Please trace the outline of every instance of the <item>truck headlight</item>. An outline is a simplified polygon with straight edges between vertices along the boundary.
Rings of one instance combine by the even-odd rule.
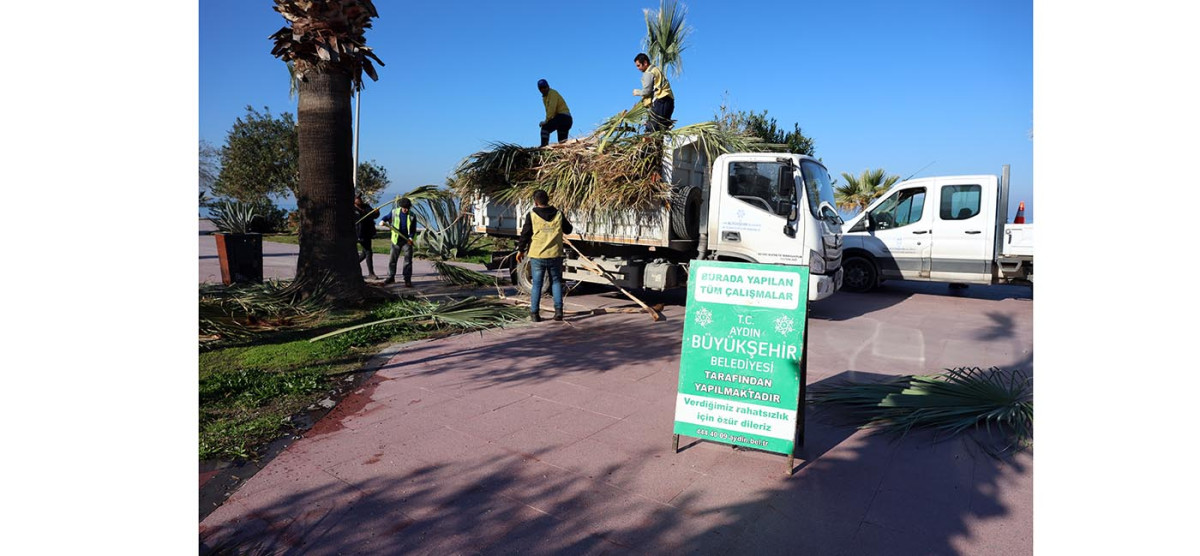
[[[814,250],[810,250],[809,257],[809,262],[810,272],[817,274],[824,274],[826,271],[826,263],[823,257]]]

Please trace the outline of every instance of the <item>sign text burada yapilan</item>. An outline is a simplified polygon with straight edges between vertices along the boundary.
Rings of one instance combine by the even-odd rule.
[[[692,261],[690,269],[674,427],[674,433],[717,442],[739,445],[791,455],[794,445],[802,377],[800,367],[805,332],[809,268],[708,261]]]

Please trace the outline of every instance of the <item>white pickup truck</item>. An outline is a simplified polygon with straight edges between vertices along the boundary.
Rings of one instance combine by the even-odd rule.
[[[1005,164],[1001,176],[983,175],[932,177],[905,181],[897,184],[843,226],[843,291],[868,292],[886,279],[944,282],[966,284],[1033,283],[1033,224],[1006,224],[1009,192],[1009,167]]]

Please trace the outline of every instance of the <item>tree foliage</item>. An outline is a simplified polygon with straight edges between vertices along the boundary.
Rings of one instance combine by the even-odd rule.
[[[254,202],[272,195],[294,194],[298,183],[298,165],[299,151],[296,127],[292,114],[286,112],[275,118],[265,106],[262,113],[248,105],[246,116],[237,119],[229,131],[225,143],[220,150],[220,169],[212,188],[214,195],[231,198],[246,202]]]
[[[199,140],[198,170],[199,188],[201,194],[212,191],[212,188],[216,181],[220,171],[220,150],[207,141]]]
[[[360,162],[357,169],[357,186],[356,193],[361,194],[369,205],[374,206],[378,203],[380,194],[391,183],[388,177],[386,169],[374,160]]]
[[[761,113],[731,110],[727,99],[720,107],[714,118],[724,130],[742,134],[760,139],[771,149],[777,149],[792,153],[815,156],[815,143],[813,139],[804,135],[798,123],[794,123],[793,131],[786,131],[779,126],[775,118],[768,118],[768,111],[764,109]]]
[[[648,34],[643,39],[643,46],[652,63],[664,71],[669,71],[673,77],[678,77],[682,72],[682,52],[687,48],[686,41],[693,29],[685,23],[687,8],[673,0],[661,0],[659,10],[643,9]]]
[[[859,177],[845,172],[841,174],[846,183],[842,185],[835,185],[835,200],[839,208],[856,213],[864,209],[873,201],[883,194],[900,179],[898,175],[887,175],[883,168],[873,170],[865,169]]]

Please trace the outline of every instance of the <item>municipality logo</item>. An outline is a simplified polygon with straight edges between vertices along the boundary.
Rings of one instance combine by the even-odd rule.
[[[788,315],[783,315],[774,321],[775,328],[776,332],[786,336],[795,330],[794,322]]]
[[[695,323],[702,327],[706,327],[713,322],[712,313],[706,308],[701,308],[696,312],[694,320]]]

